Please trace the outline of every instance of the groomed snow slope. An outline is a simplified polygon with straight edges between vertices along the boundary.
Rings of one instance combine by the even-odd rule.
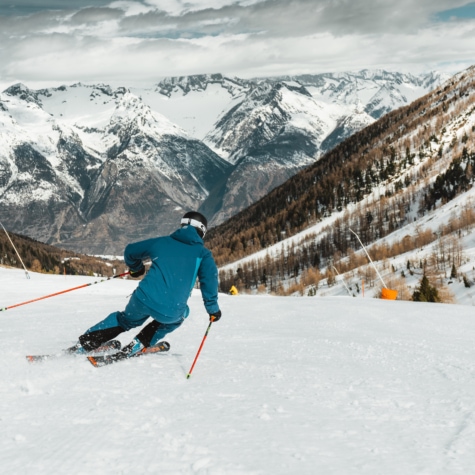
[[[198,292],[190,299],[191,315],[180,330],[169,336],[170,354],[152,355],[97,369],[81,358],[68,357],[37,364],[26,363],[25,354],[54,352],[73,343],[81,332],[114,309],[122,309],[137,282],[113,280],[0,313],[0,341],[3,352],[0,374],[0,465],[2,473],[29,474],[207,474],[211,475],[286,474],[312,475],[469,474],[475,465],[475,317],[472,307],[344,297],[306,298],[221,295],[222,320],[213,324],[191,379],[185,379],[208,323]],[[84,277],[32,275],[29,281],[22,270],[1,269],[0,273],[1,303],[3,307],[95,280]],[[122,337],[123,344],[131,340],[132,331]]]

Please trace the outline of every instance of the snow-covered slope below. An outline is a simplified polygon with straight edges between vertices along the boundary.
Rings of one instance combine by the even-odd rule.
[[[163,93],[157,93],[157,89],[138,89],[130,88],[148,105],[154,110],[158,111],[185,130],[196,139],[203,140],[208,133],[213,129],[219,116],[243,100],[246,91],[243,87],[236,90],[229,90],[224,84],[211,82],[207,84],[205,89],[190,90],[185,93],[182,89],[178,89],[168,95]]]
[[[288,298],[220,295],[223,318],[212,326],[191,379],[185,379],[209,321],[197,292],[190,299],[191,314],[181,329],[170,335],[171,353],[149,356],[97,370],[82,358],[65,358],[34,365],[25,362],[25,354],[53,352],[73,343],[80,333],[111,311],[123,308],[136,282],[113,280],[0,313],[0,341],[3,351],[0,392],[0,463],[3,472],[33,475],[84,473],[93,474],[159,473],[168,474],[261,474],[392,475],[424,473],[435,475],[467,475],[475,465],[475,399],[475,348],[473,344],[475,321],[471,307],[384,301],[368,298]],[[92,278],[34,275],[27,281],[23,271],[0,268],[3,307],[92,281]],[[129,332],[120,339],[126,344],[134,333]]]

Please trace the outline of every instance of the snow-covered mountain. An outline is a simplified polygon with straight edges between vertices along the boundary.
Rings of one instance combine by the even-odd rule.
[[[225,175],[230,165],[198,140],[191,137],[184,131],[124,89],[113,91],[105,87],[87,87],[79,86],[51,91],[31,92],[22,85],[10,87],[3,96],[0,135],[2,146],[2,190],[1,203],[3,220],[12,229],[47,242],[64,244],[74,248],[104,253],[116,252],[132,239],[154,235],[158,230],[175,226],[176,208],[193,208],[205,199],[215,180]],[[84,107],[85,100],[91,103],[89,107]],[[77,123],[81,113],[83,121]]]
[[[449,79],[448,77],[434,72],[418,76],[404,73],[397,73],[380,70],[363,70],[356,73],[330,73],[315,75],[284,76],[273,79],[278,81],[289,80],[296,81],[307,89],[315,99],[327,103],[343,104],[349,106],[361,104],[364,111],[372,117],[376,119],[405,103],[409,103],[433,89],[441,82],[441,78]]]
[[[166,79],[148,89],[120,88],[113,89],[107,85],[76,85],[34,91],[21,84],[13,85],[0,95],[0,208],[5,224],[12,230],[54,244],[94,253],[120,253],[125,242],[172,230],[184,209],[199,208],[208,215],[212,223],[219,223],[251,204],[301,169],[316,161],[325,151],[356,131],[373,122],[380,114],[407,103],[436,86],[443,78],[439,75],[417,77],[384,72],[371,73],[367,71],[354,74],[304,76],[293,78],[245,80],[225,77],[219,74]]]

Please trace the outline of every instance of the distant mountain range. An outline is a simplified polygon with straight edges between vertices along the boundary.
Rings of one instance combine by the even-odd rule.
[[[356,73],[328,74],[246,80],[215,74],[166,79],[147,89],[78,84],[34,91],[21,84],[13,85],[0,94],[0,212],[6,228],[45,242],[87,253],[104,254],[121,254],[126,243],[173,230],[184,210],[201,209],[213,224],[218,224],[257,201],[300,170],[316,162],[325,152],[390,111],[407,104],[431,91],[447,78],[435,73],[417,76],[381,71],[363,71]]]

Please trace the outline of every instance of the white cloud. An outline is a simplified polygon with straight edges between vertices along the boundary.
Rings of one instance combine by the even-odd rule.
[[[149,12],[154,10],[155,8],[146,5],[141,2],[133,1],[129,0],[121,0],[112,2],[109,6],[111,8],[117,8],[123,10],[126,16],[132,16],[136,15],[145,14]]]
[[[113,82],[125,85],[152,84],[164,76],[217,72],[244,77],[382,68],[395,70],[416,71],[436,69],[454,72],[474,64],[473,39],[475,31],[475,20],[441,22],[433,20],[438,12],[466,4],[463,0],[366,0],[159,0],[96,2],[81,0],[76,10],[69,1],[67,10],[60,7],[66,2],[49,1],[57,7],[54,11],[38,10],[26,15],[0,16],[0,87],[21,81],[32,87],[45,83],[98,82]],[[27,9],[28,0],[21,0],[22,6]]]

